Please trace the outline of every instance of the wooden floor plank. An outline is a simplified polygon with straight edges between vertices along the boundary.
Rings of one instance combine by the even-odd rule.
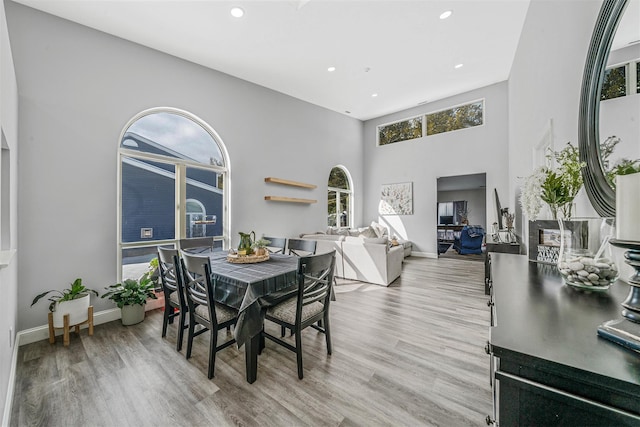
[[[333,354],[327,355],[324,336],[311,329],[303,331],[304,379],[298,380],[294,353],[270,341],[259,358],[258,379],[253,385],[245,381],[244,351],[232,346],[218,353],[214,379],[207,380],[208,333],[195,338],[192,358],[185,360],[186,338],[181,352],[175,352],[177,322],[169,327],[166,338],[161,338],[162,314],[160,310],[149,312],[143,323],[125,328],[117,321],[97,326],[93,337],[72,334],[69,347],[63,347],[61,342],[51,345],[46,340],[20,347],[10,426],[156,426],[160,425],[273,426],[368,426],[397,425],[454,426],[483,425],[485,416],[491,413],[491,395],[489,383],[489,360],[484,350],[489,328],[489,316],[484,289],[482,263],[442,258],[437,260],[411,257],[405,260],[401,277],[388,287],[342,280],[336,288],[337,299],[331,306]],[[277,335],[280,328],[267,322],[266,329]],[[224,330],[218,339],[226,339]]]

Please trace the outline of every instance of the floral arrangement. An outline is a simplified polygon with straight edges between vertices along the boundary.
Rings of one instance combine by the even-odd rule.
[[[578,148],[568,142],[565,148],[559,151],[554,151],[550,149],[546,157],[549,165],[553,163],[557,165],[555,170],[549,166],[536,169],[532,175],[524,178],[521,194],[520,203],[524,213],[531,221],[537,219],[544,202],[548,205],[553,219],[557,219],[559,213],[565,218],[571,218],[573,202],[583,185],[582,170],[587,164],[580,161]],[[611,136],[601,143],[600,148],[601,156],[605,173],[610,183],[615,187],[615,176],[640,172],[640,160],[621,159],[611,166],[609,159],[620,139],[615,136]]]

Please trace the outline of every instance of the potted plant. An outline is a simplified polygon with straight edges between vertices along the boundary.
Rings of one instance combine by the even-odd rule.
[[[88,320],[88,309],[90,305],[90,294],[92,293],[99,297],[98,291],[86,288],[82,283],[82,278],[77,278],[71,285],[71,287],[62,291],[56,290],[48,290],[36,296],[32,301],[31,306],[50,293],[55,293],[48,298],[49,303],[49,311],[53,313],[53,326],[56,328],[62,328],[64,324],[64,318],[65,314],[69,314],[69,325],[76,325]]]
[[[266,255],[267,251],[266,247],[271,243],[271,241],[264,239],[260,239],[253,242],[252,246],[255,250],[257,256],[262,256]]]
[[[143,322],[145,314],[144,305],[148,298],[157,299],[154,290],[154,282],[149,273],[144,273],[140,279],[127,279],[120,283],[104,288],[108,290],[102,297],[112,300],[121,310],[122,314],[121,319],[123,325],[131,325]]]

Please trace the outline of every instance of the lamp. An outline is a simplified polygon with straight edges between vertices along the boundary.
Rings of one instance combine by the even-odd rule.
[[[617,230],[616,239],[611,239],[610,243],[614,246],[626,249],[624,256],[625,262],[636,270],[628,280],[630,291],[626,299],[622,304],[622,319],[608,321],[598,327],[598,335],[633,350],[640,352],[640,173],[626,175],[619,175],[616,179],[616,216]]]

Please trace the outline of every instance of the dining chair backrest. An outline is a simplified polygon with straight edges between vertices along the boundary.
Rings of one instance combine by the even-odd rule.
[[[188,303],[185,295],[184,282],[179,254],[176,249],[158,247],[158,268],[164,294],[164,309],[162,331],[162,337],[165,337],[169,323],[171,323],[175,317],[179,317],[179,324],[177,333],[176,350],[181,351],[183,339],[183,334],[186,327],[186,318],[188,311]]]
[[[266,237],[261,238],[270,242],[266,247],[269,253],[276,254],[276,253],[283,254],[285,253],[286,243],[286,238]]]
[[[214,303],[213,298],[213,288],[210,274],[211,270],[209,257],[204,256],[200,256],[187,253],[182,250],[182,263],[185,287],[189,308],[192,312],[198,305],[209,306],[213,310]],[[211,321],[215,322],[216,317],[211,315]]]
[[[300,257],[298,261],[298,298],[296,314],[296,319],[300,319],[302,315],[303,307],[307,305],[319,302],[323,304],[326,310],[328,309],[333,281],[335,262],[335,249],[333,251],[317,255],[312,255]]]
[[[184,294],[182,291],[182,280],[179,262],[179,252],[175,249],[164,248],[158,247],[158,267],[162,283],[166,296],[177,291],[181,304],[186,306],[186,302],[184,299]]]
[[[213,247],[214,243],[213,237],[199,237],[201,238],[196,238],[180,239],[179,243],[181,251],[186,251],[192,253],[202,253],[209,252],[213,251]]]
[[[313,255],[315,254],[317,242],[313,240],[297,239],[288,239],[288,252],[290,255],[303,256]]]

